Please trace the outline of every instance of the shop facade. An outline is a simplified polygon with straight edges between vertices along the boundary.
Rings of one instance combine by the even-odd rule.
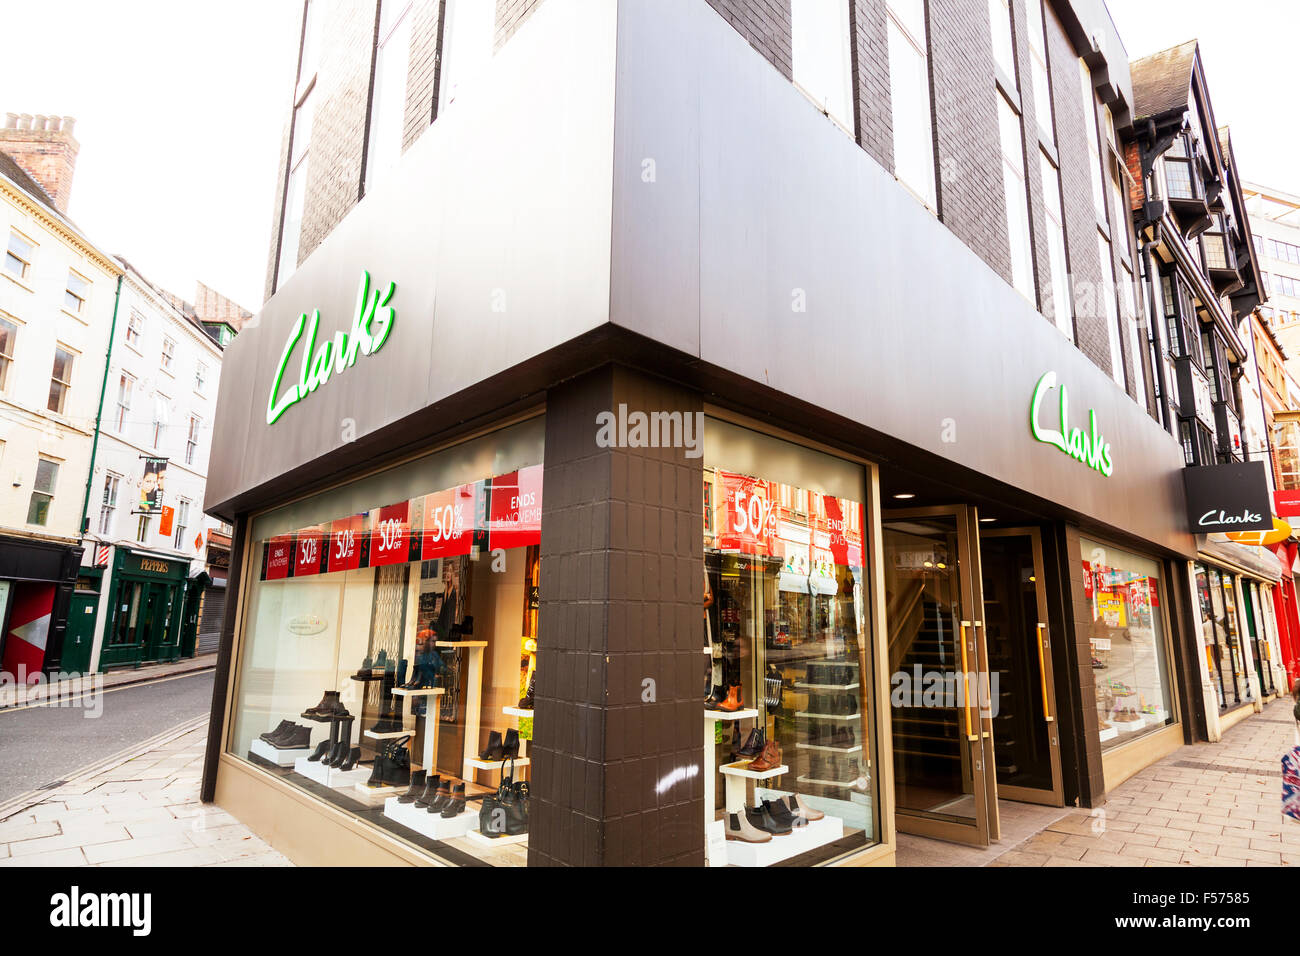
[[[2,536],[0,541],[0,672],[18,681],[21,675],[37,675],[54,671],[76,669],[64,661],[70,608],[76,585],[81,549],[73,545],[63,545],[50,541]]]

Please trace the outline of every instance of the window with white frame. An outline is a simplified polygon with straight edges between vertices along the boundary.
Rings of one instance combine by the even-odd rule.
[[[177,550],[183,550],[188,523],[190,507],[190,502],[184,499],[180,499],[177,504],[175,522],[175,530],[174,545]]]
[[[185,459],[186,464],[193,464],[195,459],[198,445],[201,425],[200,419],[194,415],[190,415],[188,423],[188,428],[186,444]]]
[[[380,0],[378,37],[374,58],[374,73],[365,183],[365,189],[368,193],[400,159],[403,134],[412,21],[411,0]]]
[[[164,395],[159,393],[155,395],[153,423],[153,445],[156,449],[161,448],[169,418],[168,409],[170,399]]]
[[[848,0],[792,0],[791,9],[792,38],[792,73],[794,83],[823,111],[851,133],[855,128],[852,104],[852,87]]]
[[[150,524],[150,515],[146,514],[141,514],[138,521],[137,530],[137,541],[141,543],[146,542],[148,536]]]
[[[0,391],[4,391],[7,386],[7,381],[10,368],[13,362],[18,327],[16,323],[0,315]]]
[[[67,311],[79,315],[84,311],[89,294],[90,282],[73,270],[69,270],[66,284],[64,306]]]
[[[60,464],[56,461],[42,456],[38,458],[27,518],[27,524],[45,526],[48,522],[49,512],[55,492]]]
[[[1122,264],[1121,289],[1121,297],[1124,313],[1125,325],[1129,338],[1129,354],[1140,404],[1146,405],[1146,383],[1143,356],[1148,350],[1144,347],[1145,330],[1147,326],[1139,303],[1133,271],[1128,264]]]
[[[439,114],[483,71],[492,58],[495,38],[495,4],[474,0],[445,0],[443,34],[439,83]]]
[[[131,406],[135,381],[133,377],[123,372],[120,376],[115,409],[115,428],[120,435],[125,433]]]
[[[1047,60],[1045,27],[1043,15],[1043,0],[1026,0],[1026,21],[1036,122],[1042,139],[1049,144],[1055,144],[1051,93]]]
[[[16,231],[11,231],[7,246],[4,263],[5,270],[16,278],[23,279],[28,278],[35,255],[36,244]]]
[[[56,346],[52,370],[50,391],[47,403],[48,410],[60,414],[65,411],[68,393],[70,389],[74,358],[74,354],[62,346]]]
[[[937,206],[933,136],[933,118],[929,84],[928,50],[924,0],[887,0],[887,29],[895,176],[932,209]]]
[[[1111,358],[1111,374],[1113,379],[1121,388],[1125,387],[1124,373],[1119,334],[1115,282],[1110,242],[1098,231],[1097,240],[1102,280],[1101,287],[1098,293],[1101,299],[1102,312],[1106,321]]]
[[[285,190],[285,206],[280,241],[280,257],[277,272],[277,290],[297,268],[305,200],[306,179],[312,130],[314,87],[310,87],[294,109],[289,168]]]
[[[121,476],[110,472],[106,474],[103,490],[98,527],[98,533],[102,536],[112,537],[115,514],[117,507]]]
[[[1099,139],[1097,127],[1096,96],[1089,69],[1083,60],[1079,58],[1080,79],[1085,131],[1088,148],[1088,156],[1095,215],[1099,223],[1107,223]]]
[[[162,347],[161,356],[161,368],[169,373],[173,371],[176,343],[174,339],[170,337],[165,337]]]
[[[1011,13],[1008,0],[987,0],[991,29],[994,60],[1004,79],[1010,82],[1016,88],[1016,74],[1012,36]]]
[[[207,367],[204,363],[200,362],[196,364],[195,375],[194,390],[200,394],[204,394],[208,371]]]
[[[141,338],[141,334],[144,322],[142,314],[137,309],[131,309],[128,318],[125,336],[126,345],[127,344],[138,350],[140,346]]]
[[[1007,228],[1010,246],[1013,286],[1030,301],[1034,300],[1034,284],[1027,189],[1023,157],[1023,135],[1020,116],[1005,97],[999,93],[998,103]]]
[[[1073,316],[1068,271],[1059,177],[1059,172],[1046,153],[1039,149],[1039,156],[1046,225],[1046,235],[1049,257],[1050,282],[1048,295],[1044,297],[1044,313],[1069,340],[1074,341]]]

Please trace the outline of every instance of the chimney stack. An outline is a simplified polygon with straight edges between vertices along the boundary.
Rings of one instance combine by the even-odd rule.
[[[73,136],[74,117],[5,113],[4,127],[0,130],[0,151],[6,154],[44,189],[58,212],[66,215],[69,201],[79,144]]]

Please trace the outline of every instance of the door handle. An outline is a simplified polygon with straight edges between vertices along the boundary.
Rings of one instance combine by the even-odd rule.
[[[966,730],[968,740],[974,742],[980,738],[974,733],[970,705],[970,687],[966,635],[966,629],[972,625],[970,621],[960,621],[960,641],[964,691],[964,697],[963,701]]]
[[[1054,722],[1054,717],[1050,711],[1048,690],[1046,680],[1044,646],[1044,632],[1046,624],[1039,622],[1036,629],[1037,637],[1037,649],[1040,668],[1040,680],[1044,713],[1046,722]]]

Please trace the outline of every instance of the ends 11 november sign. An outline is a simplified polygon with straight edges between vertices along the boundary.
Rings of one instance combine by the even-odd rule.
[[[395,283],[389,282],[382,292],[376,287],[372,291],[370,273],[363,271],[360,279],[352,326],[348,333],[340,330],[317,346],[316,341],[320,320],[320,310],[313,310],[309,319],[307,313],[300,313],[290,331],[271,387],[267,405],[266,423],[271,426],[293,405],[305,399],[333,377],[354,366],[359,355],[372,356],[385,344],[396,318],[396,310],[389,304],[395,292]],[[301,339],[302,344],[299,374],[291,383],[285,384],[285,373]]]
[[[1108,478],[1113,472],[1111,448],[1100,433],[1095,409],[1088,409],[1088,429],[1070,426],[1067,389],[1063,383],[1058,385],[1056,372],[1048,371],[1041,376],[1035,387],[1031,401],[1030,416],[1031,433],[1036,440],[1051,445]],[[1048,398],[1056,392],[1054,402]]]

